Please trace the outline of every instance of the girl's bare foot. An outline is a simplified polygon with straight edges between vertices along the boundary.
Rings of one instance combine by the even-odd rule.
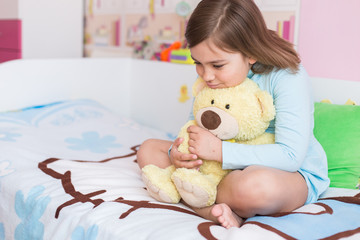
[[[243,223],[243,219],[233,212],[228,205],[224,203],[220,203],[213,206],[211,210],[211,214],[216,218],[219,224],[228,229],[232,227],[240,227]]]

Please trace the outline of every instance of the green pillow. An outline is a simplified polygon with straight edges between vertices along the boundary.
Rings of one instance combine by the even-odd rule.
[[[314,135],[323,147],[326,153],[328,161],[328,169],[329,177],[331,181],[330,186],[335,187],[355,189],[360,177],[360,106],[350,105],[340,105],[325,103],[315,103],[314,122],[315,120]]]

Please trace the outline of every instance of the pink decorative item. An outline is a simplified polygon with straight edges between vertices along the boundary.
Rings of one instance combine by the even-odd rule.
[[[15,59],[18,59],[22,57],[21,54],[21,20],[17,20],[13,19],[15,20],[0,20],[0,63],[3,62]]]

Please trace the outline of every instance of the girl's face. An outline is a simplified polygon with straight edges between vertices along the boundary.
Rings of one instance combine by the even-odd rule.
[[[227,52],[220,49],[214,45],[210,39],[208,39],[195,46],[190,49],[192,57],[195,62],[196,66],[196,70],[199,76],[207,83],[208,87],[215,89],[218,88],[222,88],[233,87],[241,83],[245,80],[250,69],[252,64],[256,62],[254,59],[247,57],[242,54],[238,52]]]

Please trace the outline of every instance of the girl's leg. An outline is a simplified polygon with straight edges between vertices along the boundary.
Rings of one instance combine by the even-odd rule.
[[[308,193],[306,182],[300,173],[296,172],[288,172],[272,168],[260,166],[251,166],[241,170],[234,170],[226,176],[218,186],[217,204],[208,208],[198,209],[194,209],[200,215],[210,220],[217,222],[227,228],[234,226],[236,227],[242,224],[242,218],[248,218],[257,215],[268,215],[281,212],[291,211],[302,206],[306,201]],[[231,213],[228,212],[231,208]]]
[[[170,160],[168,156],[168,151],[172,143],[172,142],[163,140],[153,139],[149,139],[144,142],[140,147],[137,153],[137,161],[139,166],[142,170],[142,178],[148,192],[150,196],[157,200],[161,202],[170,203],[178,203],[180,199],[180,196],[175,186],[172,182],[171,178],[171,174],[175,169],[175,167],[167,168],[172,165]]]
[[[217,203],[209,207],[199,208],[193,208],[189,206],[191,208],[198,214],[202,217],[208,220],[212,221],[221,225],[226,228],[236,227],[240,227],[244,221],[243,219],[234,212],[232,210],[227,204],[223,203]],[[184,204],[188,206],[186,203]]]
[[[140,168],[142,168],[148,164],[152,164],[157,166],[161,168],[165,168],[171,165],[171,164],[170,160],[168,156],[168,150],[173,142],[169,141],[156,139],[149,139],[145,141],[144,141],[140,147],[137,153],[137,162]]]
[[[217,202],[228,204],[235,213],[242,217],[247,218],[257,215],[267,215],[282,212],[288,212],[300,207],[305,204],[308,194],[307,183],[300,173],[296,172],[289,172],[262,166],[251,166],[246,168],[242,171],[238,170],[232,172],[219,184]]]

